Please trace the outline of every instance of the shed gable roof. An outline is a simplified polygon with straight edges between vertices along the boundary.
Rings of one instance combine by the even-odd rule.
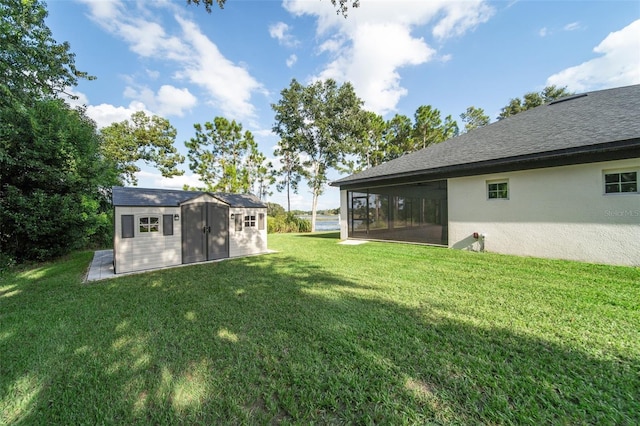
[[[569,155],[573,153],[600,152],[622,146],[636,148],[640,153],[640,85],[591,92],[572,96],[543,105],[471,131],[467,133],[333,182],[332,186],[338,186],[440,172],[444,174],[463,169],[469,170],[478,169],[489,162],[516,163],[524,159],[549,156],[555,154]]]
[[[130,187],[123,187],[117,186],[112,188],[112,204],[115,206],[128,206],[135,207],[150,206],[163,207],[178,206],[182,203],[204,194],[208,194],[215,198],[232,207],[263,208],[267,206],[256,197],[250,194],[242,194],[212,193],[204,191],[187,191],[167,189],[157,189]]]

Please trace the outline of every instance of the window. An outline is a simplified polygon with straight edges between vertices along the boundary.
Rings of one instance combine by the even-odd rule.
[[[134,215],[121,215],[121,230],[122,238],[134,238]]]
[[[139,218],[139,233],[146,233],[159,232],[159,216],[146,216]]]
[[[605,173],[605,194],[620,193],[638,193],[638,173],[635,171],[624,171],[626,172]]]
[[[247,227],[255,227],[256,225],[256,219],[255,215],[249,216],[250,215],[246,215],[245,217],[244,215],[244,226]]]
[[[259,218],[258,225],[258,229],[260,230],[264,230],[265,228],[265,217],[264,213],[259,213],[258,218]]]
[[[501,181],[499,182],[487,182],[488,199],[509,199],[508,188],[508,181]]]

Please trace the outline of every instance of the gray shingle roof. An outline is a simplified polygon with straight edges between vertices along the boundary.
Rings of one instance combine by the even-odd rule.
[[[590,92],[581,96],[572,96],[526,111],[443,142],[333,182],[332,186],[338,186],[404,177],[439,171],[446,173],[464,168],[468,170],[478,169],[488,162],[514,163],[528,157],[548,155],[561,152],[569,155],[573,151],[605,150],[615,142],[624,142],[636,146],[640,155],[640,84],[626,87]]]
[[[227,204],[231,207],[264,208],[267,206],[256,197],[250,194],[211,193],[202,191],[188,191],[165,189],[155,189],[132,187],[121,187],[117,186],[112,188],[112,205],[117,206],[177,206],[184,202],[204,194],[208,194]]]

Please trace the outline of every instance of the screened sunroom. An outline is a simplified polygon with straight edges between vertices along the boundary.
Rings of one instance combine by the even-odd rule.
[[[359,238],[422,243],[444,245],[448,244],[447,184],[446,180],[403,185],[359,189],[347,191],[348,209],[348,238]]]

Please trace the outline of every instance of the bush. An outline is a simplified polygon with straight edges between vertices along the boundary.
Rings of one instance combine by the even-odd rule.
[[[299,218],[292,213],[282,214],[273,217],[268,217],[268,225],[267,227],[268,233],[286,233],[311,232],[311,222],[308,220]]]

